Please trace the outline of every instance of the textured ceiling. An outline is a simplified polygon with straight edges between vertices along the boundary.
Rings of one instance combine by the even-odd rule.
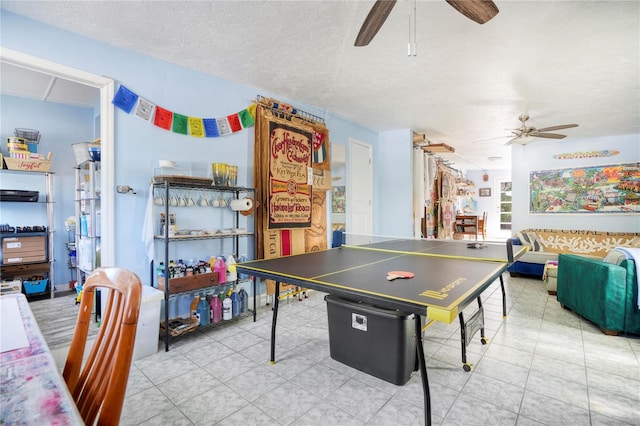
[[[417,56],[408,56],[411,1],[398,1],[387,21],[368,47],[353,47],[354,38],[374,1],[127,1],[72,1],[18,2],[2,0],[1,8],[83,35],[314,106],[375,130],[410,128],[425,134],[433,143],[445,143],[457,148],[452,160],[464,169],[510,168],[510,148],[503,147],[512,129],[519,127],[518,116],[526,111],[531,117],[529,124],[537,128],[576,122],[580,127],[558,132],[569,135],[565,140],[640,133],[640,1],[495,1],[501,12],[484,26],[468,20],[442,0],[415,2]],[[537,139],[532,144],[560,144],[564,141]],[[488,157],[504,157],[504,161],[488,161]]]

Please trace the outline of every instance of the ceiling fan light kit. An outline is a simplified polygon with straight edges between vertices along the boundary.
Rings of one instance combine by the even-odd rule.
[[[512,133],[514,137],[505,144],[504,146],[514,144],[525,145],[532,141],[535,138],[562,139],[566,137],[566,135],[554,133],[549,133],[547,132],[552,131],[578,127],[578,124],[570,124],[550,126],[538,129],[532,126],[529,126],[525,123],[530,119],[529,115],[525,113],[520,115],[518,118],[521,123],[521,127],[519,129],[515,129]]]

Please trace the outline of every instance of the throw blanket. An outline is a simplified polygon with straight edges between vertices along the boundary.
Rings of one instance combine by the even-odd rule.
[[[640,310],[640,271],[637,269],[640,264],[640,248],[616,247],[615,250],[619,251],[625,254],[627,259],[632,259],[635,261],[636,269],[636,275],[638,290],[638,298],[637,305]]]

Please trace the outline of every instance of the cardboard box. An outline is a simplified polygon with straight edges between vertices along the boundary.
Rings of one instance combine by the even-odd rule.
[[[25,280],[29,278],[34,275],[43,275],[49,272],[49,263],[41,263],[39,264],[26,264],[8,265],[2,267],[2,273],[3,277],[11,277],[14,279],[21,279]]]
[[[2,239],[2,252],[3,264],[24,263],[47,261],[46,242],[46,236],[7,237]]]
[[[218,284],[218,273],[216,272],[210,273],[198,274],[190,276],[170,279],[169,284],[169,293],[171,294],[182,293],[197,290],[202,288],[214,286]],[[165,278],[161,276],[158,279],[158,289],[164,292],[165,284]]]
[[[11,281],[1,281],[0,284],[0,294],[8,294],[21,293],[22,291],[22,284],[21,280],[17,279],[15,279]]]

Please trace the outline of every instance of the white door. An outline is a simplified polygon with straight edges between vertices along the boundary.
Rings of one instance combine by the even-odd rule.
[[[350,212],[350,222],[348,228],[350,233],[365,235],[372,235],[372,146],[353,139],[349,140],[349,166],[348,170],[349,178],[349,189],[347,190],[348,200],[347,204]]]

